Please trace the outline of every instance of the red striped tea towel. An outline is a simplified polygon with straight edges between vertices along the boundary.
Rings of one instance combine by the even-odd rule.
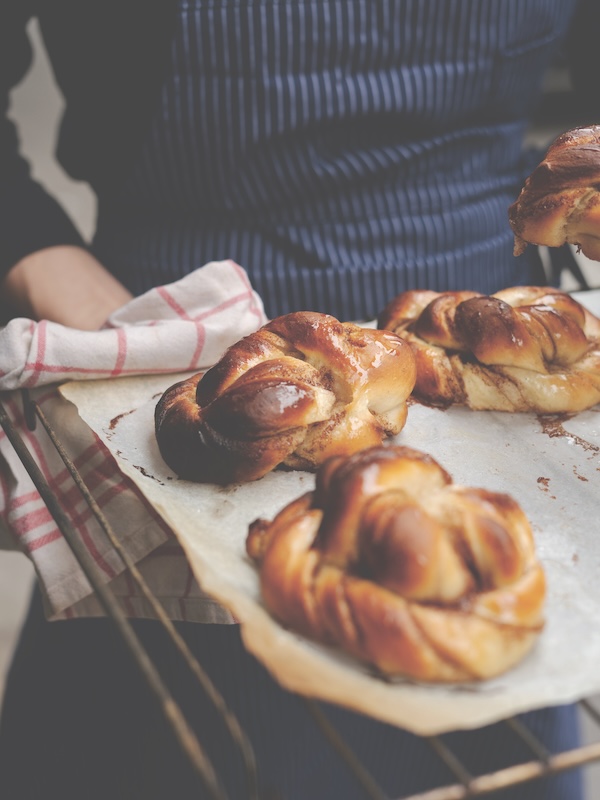
[[[133,300],[114,313],[100,332],[76,331],[54,323],[15,319],[0,331],[0,388],[4,405],[89,553],[131,616],[149,616],[149,611],[138,595],[118,556],[98,525],[40,424],[31,432],[25,423],[20,388],[30,388],[106,517],[174,619],[228,622],[229,615],[199,591],[169,529],[117,466],[111,455],[78,415],[76,409],[59,395],[56,384],[65,380],[78,380],[207,369],[219,359],[227,347],[266,322],[261,300],[253,290],[243,269],[231,261],[211,262],[177,282],[157,288]],[[50,618],[100,613],[88,583],[64,539],[2,429],[0,427],[0,518],[13,540],[32,560],[44,594]]]

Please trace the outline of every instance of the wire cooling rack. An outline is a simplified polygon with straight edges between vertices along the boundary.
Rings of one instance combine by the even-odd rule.
[[[423,737],[431,749],[444,763],[454,778],[450,784],[408,796],[391,798],[380,787],[376,779],[356,757],[339,732],[327,719],[316,702],[302,698],[317,728],[344,762],[364,791],[364,796],[373,800],[464,800],[488,795],[492,792],[600,761],[600,741],[552,754],[524,723],[514,716],[502,721],[524,745],[529,756],[526,761],[475,777],[440,736]],[[212,800],[229,800],[220,779],[202,746],[141,643],[111,590],[103,581],[98,568],[89,555],[31,454],[0,401],[0,423],[94,590],[106,613],[114,622],[161,708],[177,740],[197,773],[199,783]],[[184,641],[121,544],[118,537],[98,506],[40,407],[24,390],[22,394],[25,418],[30,429],[41,423],[95,517],[168,635],[173,645],[197,680],[199,689],[204,692],[219,712],[244,767],[248,800],[264,800],[259,791],[258,769],[252,745],[235,717]],[[578,704],[600,734],[600,712],[590,700],[582,700]]]

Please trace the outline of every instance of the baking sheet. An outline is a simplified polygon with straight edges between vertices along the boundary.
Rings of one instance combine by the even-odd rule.
[[[167,376],[69,383],[60,388],[64,396],[76,405],[83,420],[102,438],[123,471],[131,478],[177,534],[201,586],[231,610],[241,622],[245,644],[286,688],[337,703],[423,735],[481,726],[522,711],[577,700],[600,690],[600,406],[570,418],[496,412],[476,412],[456,407],[443,411],[416,404],[410,406],[407,424],[395,441],[431,453],[460,485],[478,486],[511,494],[522,506],[531,522],[548,583],[547,624],[534,650],[514,670],[488,682],[451,686],[426,686],[404,681],[387,682],[353,659],[288,631],[271,618],[261,602],[257,571],[244,553],[248,524],[259,516],[271,518],[283,505],[314,486],[314,475],[301,472],[273,472],[255,483],[222,487],[180,481],[161,459],[154,439],[153,412],[160,393],[182,376]],[[598,314],[600,291],[577,296]]]

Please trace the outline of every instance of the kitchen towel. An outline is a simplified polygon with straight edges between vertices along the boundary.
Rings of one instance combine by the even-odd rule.
[[[109,452],[78,415],[76,409],[58,393],[58,384],[67,380],[121,379],[128,376],[205,370],[214,364],[229,346],[266,322],[262,301],[252,288],[243,268],[231,261],[209,262],[175,283],[153,289],[114,312],[101,330],[90,332],[71,329],[52,322],[14,319],[0,330],[0,400],[96,565],[130,617],[153,616],[122,561],[94,517],[41,424],[30,430],[25,419],[22,389],[26,389],[41,408],[119,539],[173,619],[220,622],[232,622],[230,614],[201,592],[171,531],[117,466]],[[0,517],[13,545],[24,551],[34,564],[50,619],[103,613],[81,568],[3,430],[0,427]]]

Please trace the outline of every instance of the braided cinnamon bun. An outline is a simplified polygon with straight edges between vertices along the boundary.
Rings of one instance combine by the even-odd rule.
[[[557,247],[567,243],[575,244],[589,259],[600,260],[600,125],[573,129],[560,135],[549,148],[544,159],[528,177],[516,201],[509,207],[509,220],[515,235],[515,255],[521,255],[528,243]]]
[[[155,413],[155,430],[160,451],[166,463],[182,478],[223,484],[258,479],[280,464],[291,468],[313,470],[329,456],[350,453],[381,442],[384,438],[401,432],[407,417],[407,401],[416,380],[415,363],[410,347],[394,333],[363,328],[320,313],[299,312],[281,316],[232,346],[204,376],[198,374],[169,388],[158,402]]]
[[[505,671],[519,661],[533,645],[542,629],[546,577],[536,556],[530,524],[520,507],[509,495],[455,485],[446,471],[429,455],[401,446],[378,446],[344,458],[335,456],[320,468],[315,489],[289,504],[272,521],[256,520],[250,527],[246,543],[247,553],[259,567],[261,591],[268,610],[285,625],[310,638],[339,647],[388,676],[402,675],[428,683],[486,679]]]
[[[576,412],[589,408],[600,402],[600,320],[567,294],[555,289],[525,286],[506,289],[489,296],[468,292],[408,291],[397,296],[380,314],[378,326],[398,333],[412,346],[417,362],[417,377],[414,393],[417,398],[435,405],[464,404],[474,409],[547,413]]]

